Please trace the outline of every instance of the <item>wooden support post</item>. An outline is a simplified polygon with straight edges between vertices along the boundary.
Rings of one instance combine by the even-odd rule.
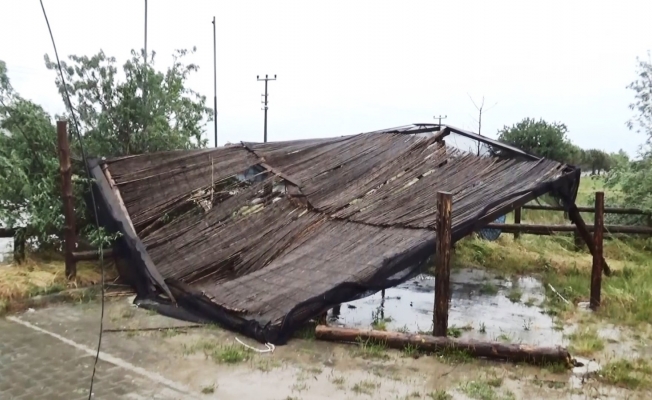
[[[571,205],[569,212],[569,217],[576,226],[578,231],[588,248],[591,254],[595,256],[596,252],[593,236],[590,233],[576,205]],[[611,276],[611,271],[606,261],[602,257],[602,267],[603,271],[606,276]]]
[[[514,210],[514,223],[517,224],[521,224],[521,212],[522,208],[520,207],[519,207]],[[520,237],[520,232],[515,232],[514,235],[514,239],[519,239]]]
[[[438,214],[436,251],[435,280],[435,306],[433,323],[434,327],[433,334],[437,336],[447,337],[448,317],[448,312],[450,297],[450,252],[452,239],[451,224],[452,194],[445,192],[438,192]]]
[[[64,236],[65,270],[65,274],[68,279],[74,279],[76,276],[76,263],[73,256],[76,244],[74,202],[72,187],[72,171],[66,121],[57,121],[57,134],[60,170],[62,185],[63,212],[65,221]]]
[[[14,263],[18,264],[22,263],[25,259],[25,249],[26,243],[25,236],[24,232],[19,230],[14,233],[14,244],[13,253]]]
[[[601,297],[601,286],[603,263],[603,240],[604,218],[604,192],[595,192],[595,209],[594,230],[593,234],[595,251],[593,253],[593,258],[591,280],[590,303],[590,308],[595,311],[600,307]]]

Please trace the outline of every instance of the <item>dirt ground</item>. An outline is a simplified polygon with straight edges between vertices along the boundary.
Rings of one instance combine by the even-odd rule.
[[[430,355],[414,358],[413,354],[369,346],[326,343],[309,338],[292,340],[289,344],[275,348],[274,352],[260,353],[249,351],[235,339],[262,350],[266,347],[218,327],[197,327],[132,306],[131,298],[121,297],[106,301],[101,362],[97,377],[100,381],[112,379],[106,371],[124,370],[130,384],[155,387],[159,394],[137,395],[128,391],[117,397],[109,394],[93,398],[126,398],[287,399],[478,399],[482,400],[567,398],[572,399],[638,399],[651,398],[651,392],[630,390],[602,384],[595,374],[581,368],[571,371],[475,360],[459,355]],[[3,332],[9,326],[20,326],[26,341],[32,333],[54,340],[59,352],[69,348],[95,350],[98,338],[100,303],[93,302],[82,304],[66,304],[10,316],[0,322]],[[84,395],[91,370],[87,368],[78,378],[77,394]],[[6,368],[12,369],[12,360],[18,360],[4,347],[0,359]],[[30,346],[43,346],[42,352],[51,351],[53,345],[40,340],[32,340]],[[50,364],[48,370],[65,369],[73,366]],[[93,361],[89,351],[78,360]],[[0,389],[11,386],[0,376]]]

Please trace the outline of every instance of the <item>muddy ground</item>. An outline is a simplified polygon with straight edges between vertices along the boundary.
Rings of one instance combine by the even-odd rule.
[[[537,367],[471,359],[464,354],[420,355],[413,352],[388,350],[372,344],[348,345],[315,341],[307,330],[286,345],[275,348],[274,352],[255,353],[236,341],[236,337],[255,348],[265,350],[264,346],[216,326],[198,327],[162,316],[133,306],[128,296],[106,300],[102,352],[183,386],[199,398],[232,399],[477,399],[481,400],[566,398],[571,399],[639,399],[652,398],[652,394],[644,389],[632,390],[601,382],[598,367],[610,358],[628,353],[649,355],[650,348],[644,340],[636,341],[636,333],[612,326],[602,326],[600,332],[607,344],[603,350],[593,355],[595,362],[586,362],[586,366],[568,372],[555,366]],[[478,270],[460,270],[453,275],[454,288],[450,320],[453,334],[487,340],[498,340],[544,345],[568,344],[567,338],[577,327],[571,323],[562,326],[541,307],[545,297],[540,282],[530,278],[510,279],[490,275]],[[419,277],[387,292],[383,300],[381,293],[342,306],[339,316],[330,316],[330,324],[364,328],[374,325],[388,330],[427,331],[431,326],[434,281],[426,277]],[[90,348],[96,347],[99,324],[100,304],[94,302],[33,310],[12,317]]]

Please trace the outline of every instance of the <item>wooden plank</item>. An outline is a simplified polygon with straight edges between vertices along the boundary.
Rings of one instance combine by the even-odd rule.
[[[433,335],[444,337],[447,335],[448,320],[448,312],[450,297],[450,252],[452,241],[451,216],[452,206],[452,194],[447,192],[437,192],[438,217],[436,253],[435,278],[435,302],[434,306]]]
[[[100,254],[98,250],[92,250],[90,251],[85,251],[73,252],[73,258],[77,261],[92,261],[99,260]],[[113,249],[103,249],[103,258],[105,259],[113,256]]]
[[[521,207],[514,209],[514,223],[517,224],[521,224],[521,212],[522,208]],[[514,235],[514,239],[519,239],[520,237],[521,232],[515,232]]]
[[[604,213],[609,214],[634,215],[652,215],[652,210],[646,210],[635,208],[604,207]],[[533,204],[523,205],[523,209],[534,210],[557,211],[566,211],[563,207],[559,206],[543,205]],[[595,212],[595,207],[578,207],[578,211],[583,212],[591,213]]]
[[[117,199],[120,209],[124,215],[130,227],[134,234],[137,234],[135,229],[131,219],[129,213],[123,200],[120,192],[114,180],[113,179],[107,164],[105,162],[101,167],[102,171],[106,178],[113,192]]]
[[[76,246],[76,236],[74,202],[72,186],[72,171],[68,138],[67,125],[67,121],[57,121],[57,135],[60,171],[62,187],[63,212],[65,221],[64,232],[64,241],[65,273],[66,277],[71,280],[76,277],[76,263],[72,255]]]
[[[603,211],[604,207],[604,192],[595,192],[595,211],[594,230],[593,234],[595,249],[593,256],[591,280],[590,308],[595,311],[600,307],[601,297],[602,264],[603,262],[603,237],[604,215]]]
[[[576,205],[573,204],[570,209],[568,214],[570,219],[574,222],[578,229],[578,232],[581,236],[585,242],[588,247],[591,254],[595,254],[596,251],[592,236],[591,235],[589,227],[585,223]],[[609,276],[611,275],[611,271],[606,261],[602,257],[603,272],[604,270],[605,275]]]
[[[316,339],[331,341],[354,342],[361,340],[370,340],[382,343],[389,348],[402,349],[408,346],[424,351],[439,351],[446,350],[463,351],[475,357],[482,357],[496,360],[505,360],[517,362],[527,362],[537,364],[562,363],[571,366],[571,357],[567,349],[560,347],[539,347],[520,344],[509,344],[498,342],[486,342],[474,340],[450,338],[416,334],[371,330],[364,330],[318,325],[315,330]]]
[[[512,224],[492,223],[484,226],[484,228],[491,229],[499,229],[504,233],[522,233],[542,235],[551,235],[555,233],[564,233],[579,232],[577,227],[573,225],[553,225],[531,224]],[[603,232],[609,234],[631,234],[652,235],[652,228],[643,226],[606,225],[603,225]],[[594,232],[594,226],[587,226],[588,232]]]
[[[16,229],[10,228],[0,228],[0,238],[13,238],[16,232]]]

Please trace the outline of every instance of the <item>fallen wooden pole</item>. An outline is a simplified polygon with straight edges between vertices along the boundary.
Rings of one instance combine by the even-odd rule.
[[[590,299],[590,308],[595,311],[600,307],[601,299],[601,288],[603,256],[603,233],[604,217],[603,213],[604,205],[604,192],[595,192],[595,210],[594,231],[593,235],[595,250],[593,254],[591,282]]]
[[[426,335],[370,330],[364,330],[318,325],[315,331],[316,339],[331,341],[354,342],[361,340],[370,340],[385,344],[388,348],[402,349],[408,346],[414,347],[424,351],[438,351],[447,350],[466,351],[470,356],[501,360],[507,360],[517,362],[525,362],[537,364],[560,363],[571,365],[572,361],[571,356],[567,349],[560,346],[556,347],[538,347],[519,344],[508,344],[497,342],[487,342]]]
[[[626,208],[608,207],[604,207],[604,213],[610,214],[633,215],[652,215],[652,210],[646,210],[634,208]],[[532,204],[528,205],[524,205],[522,209],[534,210],[557,211],[566,211],[563,207],[559,206],[543,205]],[[592,213],[596,211],[594,207],[577,207],[579,212],[588,212]]]
[[[87,251],[73,252],[73,257],[75,261],[90,261],[99,260],[100,255],[98,250],[90,250],[92,251]],[[105,259],[113,256],[113,249],[103,249],[103,258]]]
[[[541,235],[551,235],[555,233],[564,233],[579,232],[575,225],[551,225],[529,224],[514,224],[490,223],[483,227],[487,229],[498,229],[505,233],[521,233]],[[652,227],[640,226],[608,225],[604,225],[603,232],[607,234],[631,234],[652,235]],[[594,226],[587,226],[588,232],[594,232]]]

